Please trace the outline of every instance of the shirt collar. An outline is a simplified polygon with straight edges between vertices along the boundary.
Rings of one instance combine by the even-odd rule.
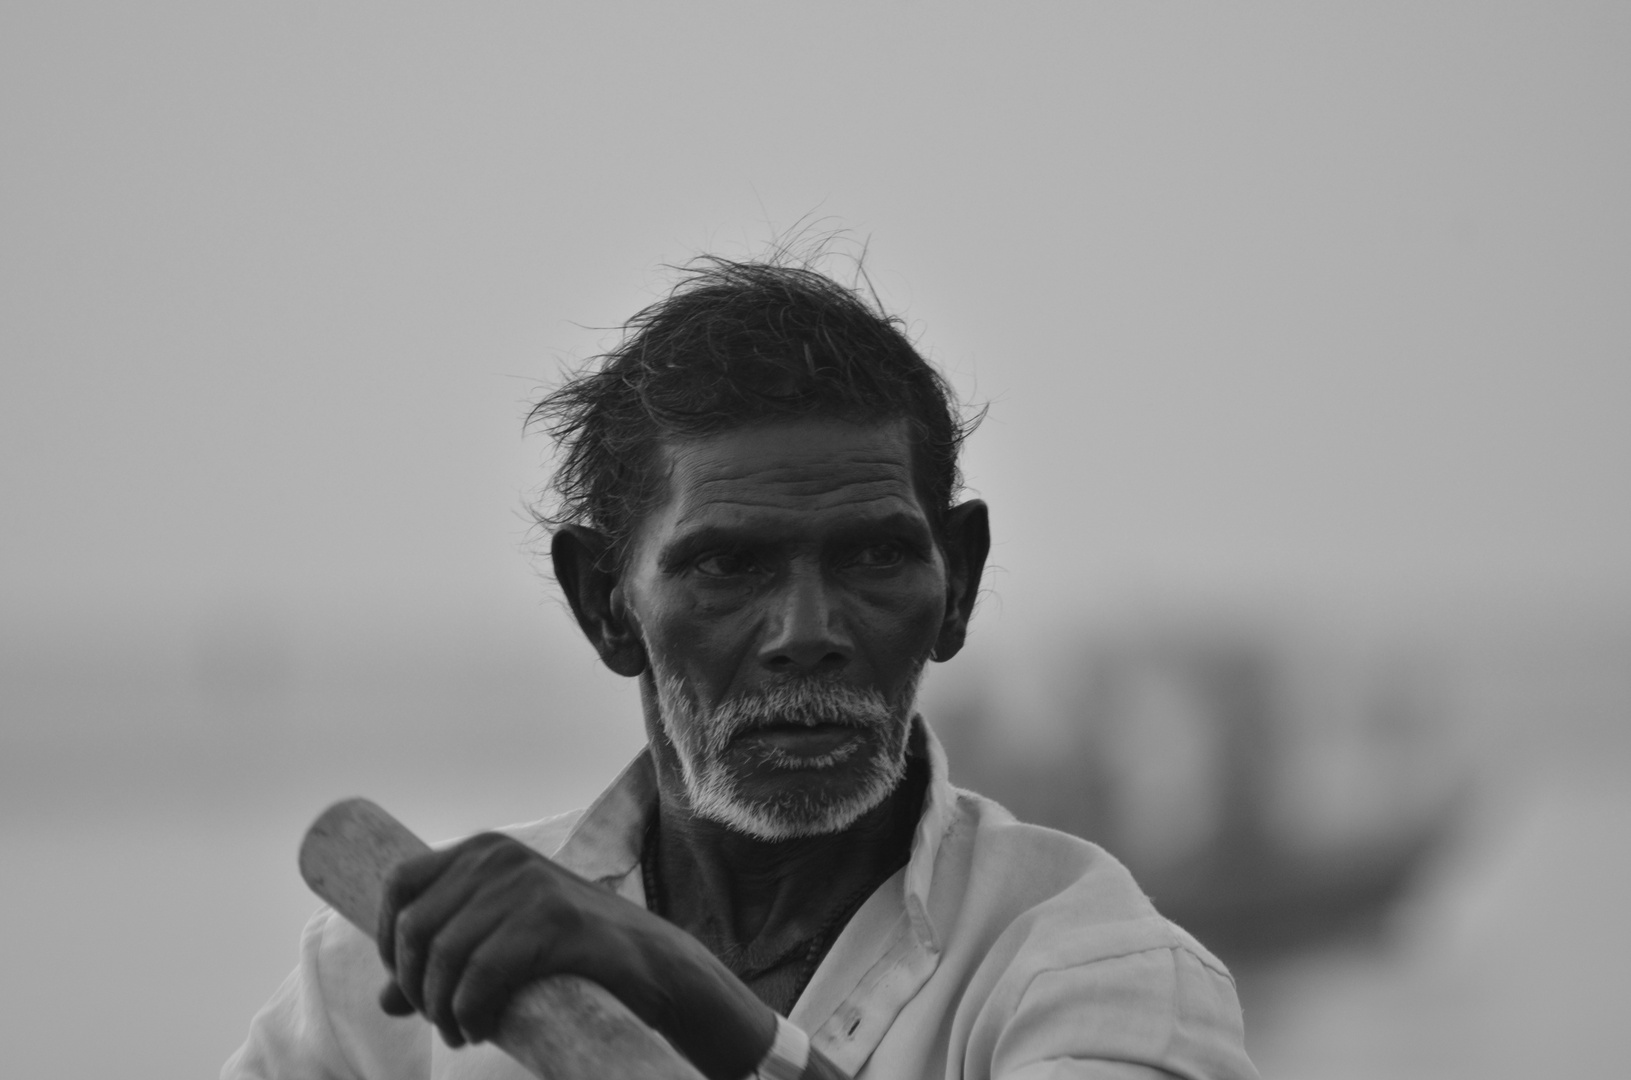
[[[561,846],[552,856],[555,861],[582,877],[609,884],[633,874],[637,878],[646,825],[657,804],[657,784],[651,755],[648,747],[632,760],[605,791],[592,802],[569,832]]]
[[[939,950],[939,943],[929,916],[930,887],[940,846],[951,825],[955,809],[955,790],[950,783],[948,765],[943,746],[921,716],[914,716],[910,751],[925,757],[928,763],[929,779],[923,808],[913,840],[904,880],[904,900],[914,934],[920,942],[935,951]]]

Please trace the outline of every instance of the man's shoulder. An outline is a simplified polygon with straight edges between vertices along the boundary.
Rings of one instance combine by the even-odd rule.
[[[1125,866],[1104,848],[1079,836],[1020,820],[995,800],[965,789],[954,789],[954,807],[938,855],[937,877],[942,871],[966,880],[969,894],[1016,913],[1065,898],[1089,904],[1091,922],[1117,922],[1147,918],[1156,912]]]
[[[1177,950],[1193,956],[1201,965],[1227,978],[1226,967],[1190,934],[1162,915],[1125,866],[1104,848],[1079,836],[1021,821],[995,801],[967,790],[956,790],[956,809],[941,851],[942,867],[963,883],[962,916],[987,924],[999,939],[990,944],[1000,952],[1028,953],[1047,965],[1082,965],[1152,950]]]
[[[943,931],[941,965],[959,988],[958,1009],[974,1032],[968,1045],[990,1046],[994,1054],[989,1075],[1024,1071],[1040,1062],[1107,1059],[1145,1064],[1167,1075],[1256,1078],[1244,1049],[1240,1009],[1234,983],[1225,966],[1188,933],[1161,915],[1125,867],[1106,850],[1080,837],[1019,821],[997,804],[972,793],[959,792],[942,854],[948,885],[961,884],[963,896],[941,902],[949,920],[935,919],[936,928]]]

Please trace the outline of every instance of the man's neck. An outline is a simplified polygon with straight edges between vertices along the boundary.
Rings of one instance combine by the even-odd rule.
[[[668,918],[719,953],[753,954],[767,959],[821,932],[828,920],[861,891],[869,892],[906,861],[924,795],[923,762],[915,761],[907,776],[883,802],[841,833],[779,841],[760,840],[713,821],[698,818],[683,801],[663,792],[659,798],[657,866]]]

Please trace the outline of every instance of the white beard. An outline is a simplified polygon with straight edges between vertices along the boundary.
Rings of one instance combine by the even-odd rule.
[[[678,754],[686,793],[694,814],[769,842],[841,832],[884,801],[905,776],[907,738],[922,665],[913,672],[900,702],[892,708],[881,694],[815,678],[786,683],[727,700],[712,710],[701,707],[681,676],[651,662],[662,728]],[[868,729],[876,735],[876,741],[855,741],[815,758],[768,747],[758,758],[762,768],[822,769],[870,751],[857,784],[835,792],[796,790],[767,797],[747,797],[722,759],[736,734],[771,723],[812,724],[832,723]]]

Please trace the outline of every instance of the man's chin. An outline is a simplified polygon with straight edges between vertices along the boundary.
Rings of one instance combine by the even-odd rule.
[[[849,829],[888,795],[885,791],[881,798],[845,800],[813,806],[786,803],[766,804],[735,800],[723,801],[702,810],[702,815],[740,833],[765,841],[782,841],[832,835]]]
[[[761,840],[775,841],[822,836],[845,831],[888,798],[905,774],[904,756],[897,762],[886,762],[875,758],[857,775],[842,777],[818,774],[841,770],[814,769],[815,775],[800,775],[796,772],[764,777],[765,785],[735,780],[719,769],[700,781],[690,793],[694,813]],[[770,790],[753,790],[762,786]]]

